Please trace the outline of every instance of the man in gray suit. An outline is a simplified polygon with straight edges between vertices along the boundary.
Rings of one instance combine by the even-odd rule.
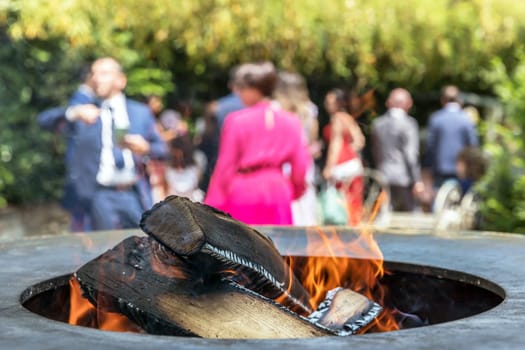
[[[408,91],[400,88],[392,90],[386,102],[388,110],[385,114],[375,119],[372,125],[372,150],[376,166],[385,176],[390,187],[392,207],[394,211],[413,211],[415,207],[414,194],[423,191],[423,184],[420,179],[418,125],[415,119],[407,114],[412,106],[412,98]]]

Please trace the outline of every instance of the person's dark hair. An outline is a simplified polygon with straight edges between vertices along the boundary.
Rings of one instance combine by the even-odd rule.
[[[347,93],[341,89],[337,88],[331,90],[326,94],[332,94],[335,98],[336,105],[337,107],[337,111],[343,112],[348,112],[348,105],[349,97]]]
[[[238,79],[238,75],[237,72],[239,68],[240,67],[236,65],[236,66],[231,67],[228,74],[228,87],[231,89],[238,84],[237,79]]]
[[[452,102],[460,103],[460,91],[458,87],[453,85],[447,85],[442,88],[441,93],[441,102],[444,104]]]
[[[195,164],[194,153],[194,146],[190,135],[188,134],[176,136],[170,143],[170,163],[172,167],[177,168],[185,168],[191,166]]]
[[[487,168],[487,160],[483,152],[479,147],[473,146],[468,146],[463,149],[457,156],[457,161],[461,161],[465,164],[466,174],[467,178],[476,181],[480,179],[485,173]]]
[[[84,82],[92,75],[91,66],[93,64],[89,63],[86,63],[82,65],[77,74],[78,76],[78,80],[82,82]]]
[[[261,92],[264,96],[268,97],[272,95],[277,81],[277,72],[274,65],[270,62],[262,62],[260,63],[250,63],[242,64],[236,71],[235,76],[235,83],[238,88],[248,87],[256,89]]]

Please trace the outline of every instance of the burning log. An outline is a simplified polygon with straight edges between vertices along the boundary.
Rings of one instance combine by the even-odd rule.
[[[244,286],[270,299],[278,299],[281,304],[302,315],[306,315],[312,312],[308,294],[285,263],[269,237],[234,219],[225,213],[203,204],[192,202],[184,197],[170,196],[163,201],[156,204],[151,210],[144,212],[140,225],[143,231],[154,238],[173,251],[177,256],[184,257],[189,264],[194,266],[204,274],[213,275],[223,271],[236,271],[231,278],[235,281],[240,276]]]
[[[353,333],[362,326],[369,323],[378,313],[377,304],[369,302],[366,298],[348,290],[343,290],[333,294],[308,318],[301,317],[282,306],[235,283],[219,279],[206,282],[195,278],[193,271],[185,262],[175,256],[149,237],[129,237],[112,249],[86,264],[77,271],[75,276],[91,303],[104,312],[118,312],[123,314],[150,334],[226,338],[305,338],[332,334],[345,335]]]
[[[194,280],[186,263],[167,252],[149,237],[129,237],[111,250],[84,265],[76,273],[76,277],[91,302],[104,311],[121,312],[149,333],[164,335],[195,336],[215,338],[281,338],[310,337],[327,335],[328,331],[316,326],[274,302],[236,284],[218,280],[202,284],[203,280]]]
[[[152,237],[131,237],[79,269],[75,276],[88,299],[104,312],[120,312],[151,334],[229,338],[285,338],[310,337],[333,334],[342,335],[352,334],[372,321],[381,312],[381,307],[355,292],[339,289],[331,291],[316,312],[310,313],[309,296],[277,251],[270,239],[257,231],[208,206],[194,203],[179,197],[169,197],[142,216],[141,228]]]

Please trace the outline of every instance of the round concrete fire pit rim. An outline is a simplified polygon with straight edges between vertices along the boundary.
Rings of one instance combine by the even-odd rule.
[[[507,297],[502,304],[482,314],[469,318],[428,327],[342,338],[328,337],[313,339],[267,340],[220,340],[167,337],[101,331],[82,327],[74,327],[36,315],[21,306],[20,295],[28,287],[44,280],[71,273],[84,263],[104,252],[129,235],[140,235],[140,231],[132,230],[29,239],[0,245],[0,266],[9,267],[0,271],[0,298],[2,305],[0,309],[0,346],[7,348],[45,348],[44,343],[50,348],[73,347],[77,349],[91,349],[96,346],[128,349],[149,348],[220,349],[275,349],[290,348],[317,349],[321,348],[346,349],[350,346],[355,349],[385,346],[392,348],[444,347],[448,348],[471,347],[486,349],[504,345],[508,348],[520,348],[525,341],[525,336],[521,326],[525,321],[525,292],[522,286],[525,274],[520,267],[525,256],[525,238],[519,235],[479,232],[464,232],[460,234],[438,235],[407,235],[382,232],[376,236],[386,260],[433,266],[472,274],[496,283],[505,290]],[[304,252],[304,247],[297,246],[296,238],[302,236],[300,228],[260,227],[260,230],[269,234],[283,254],[298,255]],[[355,231],[345,228],[337,228],[342,235],[355,236]]]
[[[505,292],[501,287],[494,283],[481,277],[469,274],[463,272],[425,265],[418,265],[399,262],[384,261],[385,269],[389,271],[400,272],[404,272],[441,279],[449,280],[460,283],[468,284],[491,292],[499,296],[503,301],[505,298]],[[54,277],[37,283],[29,287],[22,292],[19,299],[22,306],[29,300],[37,296],[42,293],[54,290],[68,285],[68,281],[73,277],[73,273]]]

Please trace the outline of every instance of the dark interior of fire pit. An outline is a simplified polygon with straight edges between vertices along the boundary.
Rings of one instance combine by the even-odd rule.
[[[418,265],[385,261],[384,266],[387,273],[378,281],[385,298],[380,302],[385,309],[394,310],[400,329],[404,329],[437,324],[473,316],[495,307],[504,300],[505,294],[502,288],[495,284],[479,277],[456,271]],[[72,275],[64,275],[37,284],[26,289],[21,296],[21,302],[25,308],[37,314],[56,321],[68,323],[69,313],[70,288],[68,282]],[[300,275],[302,262],[312,258],[294,257],[296,274]],[[383,331],[373,327],[368,329],[367,334]],[[335,258],[347,261],[350,258]],[[374,297],[380,298],[373,290]]]
[[[388,287],[388,291],[385,297],[385,305],[396,308],[399,312],[401,328],[411,328],[415,326],[438,324],[472,316],[489,310],[500,304],[505,299],[505,293],[502,288],[493,283],[478,277],[454,271],[421,266],[398,263],[390,263],[388,268],[393,274],[386,274],[380,282]],[[419,317],[418,321],[414,316]]]

